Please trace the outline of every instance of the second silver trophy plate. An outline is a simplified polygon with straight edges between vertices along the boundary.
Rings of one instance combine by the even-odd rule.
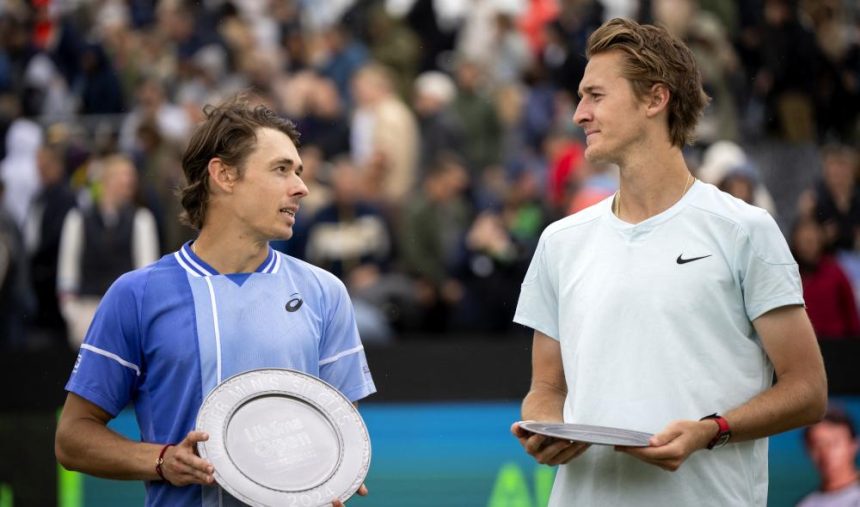
[[[624,429],[600,426],[564,423],[545,423],[533,421],[523,421],[518,423],[521,428],[529,432],[564,440],[603,445],[613,445],[633,447],[646,447],[650,445],[649,440],[652,434]]]

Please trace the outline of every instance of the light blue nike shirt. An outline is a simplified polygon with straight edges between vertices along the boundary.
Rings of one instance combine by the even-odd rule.
[[[197,413],[206,395],[221,382],[238,373],[260,368],[288,368],[312,374],[334,386],[353,402],[376,392],[356,326],[353,308],[343,283],[328,272],[270,249],[267,258],[254,273],[222,275],[195,255],[187,242],[180,250],[147,267],[123,275],[114,283],[101,302],[81,349],[66,389],[94,403],[115,416],[133,401],[143,442],[178,443],[194,428]],[[190,486],[179,488],[160,481],[146,483],[146,505],[196,506],[242,505],[218,487]]]

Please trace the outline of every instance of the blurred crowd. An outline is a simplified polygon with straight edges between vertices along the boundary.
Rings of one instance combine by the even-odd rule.
[[[711,101],[686,156],[695,176],[775,215],[800,264],[809,313],[821,339],[859,338],[860,239],[860,6],[853,0],[200,0],[0,0],[0,340],[7,348],[79,343],[99,299],[116,276],[172,251],[195,235],[179,223],[176,190],[182,184],[181,153],[204,107],[241,93],[295,121],[302,135],[300,151],[310,195],[302,202],[293,238],[274,247],[336,273],[349,287],[364,341],[385,342],[417,334],[505,336],[517,331],[511,322],[521,282],[541,232],[548,223],[614,194],[618,169],[584,161],[582,132],[572,122],[588,35],[606,19],[622,16],[663,25],[693,48]]]

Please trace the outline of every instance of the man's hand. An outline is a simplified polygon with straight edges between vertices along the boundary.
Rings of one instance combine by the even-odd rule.
[[[361,496],[366,496],[368,493],[368,489],[363,483],[359,488],[357,492],[357,494]],[[344,503],[339,500],[334,500],[332,503],[332,507],[344,507]]]
[[[676,471],[693,452],[705,448],[718,431],[718,427],[713,420],[694,421],[690,420],[677,420],[667,425],[665,429],[650,439],[650,447],[633,447],[615,446],[616,451],[625,452],[641,460],[669,471]]]
[[[185,486],[191,484],[198,484],[209,485],[214,483],[214,467],[207,461],[197,455],[196,446],[198,442],[207,441],[209,437],[206,433],[198,431],[191,431],[179,444],[169,447],[165,452],[161,469],[166,481],[175,486]]]
[[[514,423],[511,428],[511,432],[519,441],[528,454],[532,455],[538,463],[549,465],[555,465],[566,464],[586,451],[590,446],[590,444],[557,439],[532,433],[520,427],[518,423]]]

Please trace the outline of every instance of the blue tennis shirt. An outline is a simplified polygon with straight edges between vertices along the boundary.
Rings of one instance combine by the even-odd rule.
[[[222,381],[238,373],[259,368],[288,368],[315,375],[337,388],[353,402],[376,392],[355,323],[353,309],[344,285],[330,273],[270,249],[266,259],[254,273],[222,275],[194,254],[188,242],[179,250],[146,267],[121,276],[104,295],[82,346],[66,389],[94,403],[114,416],[133,401],[143,442],[178,443],[194,428],[197,414],[205,396]],[[229,494],[216,487],[187,486],[179,489],[162,482],[147,483],[147,505],[239,505]]]

